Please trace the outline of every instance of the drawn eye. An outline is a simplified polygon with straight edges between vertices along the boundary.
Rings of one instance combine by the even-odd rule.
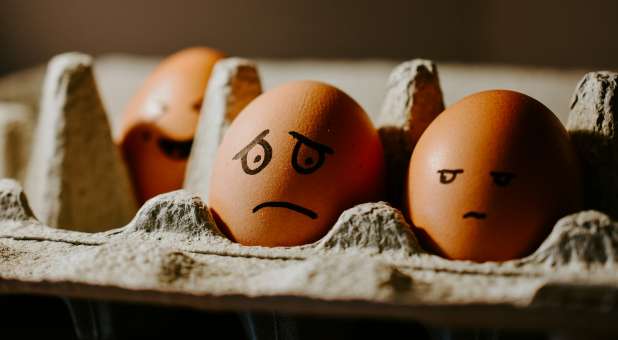
[[[193,141],[193,139],[185,141],[176,141],[169,139],[163,138],[158,139],[158,145],[161,151],[170,158],[174,159],[183,160],[189,157]]]
[[[142,132],[141,135],[143,141],[146,142],[150,141],[150,140],[152,137],[152,133],[150,131],[146,130]]]
[[[269,132],[268,128],[262,132],[252,141],[232,158],[234,160],[241,159],[241,165],[244,172],[249,175],[254,175],[258,173],[268,165],[272,158],[272,148],[268,142],[264,138]],[[259,150],[254,148],[259,147]]]
[[[203,101],[203,98],[200,98],[194,102],[192,106],[192,108],[195,112],[199,114],[201,110]]]
[[[499,172],[493,171],[489,173],[492,177],[495,184],[502,187],[508,186],[515,177],[515,174],[510,172]]]
[[[297,142],[294,147],[291,160],[293,168],[300,174],[310,174],[314,172],[322,166],[325,160],[325,154],[334,154],[333,149],[327,146],[311,140],[297,132],[291,131],[288,133],[297,140]],[[304,145],[307,150],[303,152],[301,150]]]
[[[440,174],[440,183],[444,184],[448,184],[452,183],[455,179],[457,175],[463,173],[463,169],[444,169],[436,171]]]

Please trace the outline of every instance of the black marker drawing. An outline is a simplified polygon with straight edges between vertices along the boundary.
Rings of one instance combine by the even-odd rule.
[[[291,131],[288,133],[297,140],[297,142],[293,149],[292,158],[292,166],[299,174],[310,174],[314,172],[322,166],[325,160],[325,153],[334,154],[333,149],[327,146],[311,140],[297,132]],[[317,161],[312,157],[307,157],[301,162],[299,162],[298,157],[300,150],[303,145],[304,145],[318,152]]]
[[[168,157],[173,159],[184,160],[189,157],[193,141],[192,139],[185,141],[177,141],[169,139],[164,138],[160,138],[158,141],[158,145],[161,151]]]
[[[195,113],[199,114],[201,111],[203,100],[203,98],[199,98],[199,99],[195,101],[192,105],[192,108]]]
[[[146,130],[141,133],[141,134],[143,142],[149,142],[152,137],[152,133],[150,131]]]
[[[492,177],[495,184],[502,187],[507,186],[509,185],[513,178],[515,178],[515,174],[510,172],[501,172],[493,171],[489,173]]]
[[[468,212],[463,215],[463,217],[464,219],[469,218],[481,219],[485,219],[486,218],[486,214],[481,212],[471,211]]]
[[[457,175],[462,173],[465,171],[462,169],[442,169],[437,171],[440,175],[440,183],[444,184],[448,184],[453,182],[455,179]]]
[[[254,175],[258,173],[267,166],[272,158],[272,148],[268,142],[263,138],[269,133],[269,129],[263,131],[256,137],[245,147],[233,157],[233,161],[241,158],[241,162],[242,168],[245,173],[250,175]],[[257,167],[253,168],[250,167],[247,160],[248,153],[257,145],[263,148],[264,154],[263,158],[260,154],[256,155],[252,161],[254,165],[259,164]]]
[[[316,219],[319,215],[317,213],[311,210],[295,204],[289,202],[281,201],[271,201],[265,202],[260,204],[253,208],[253,213],[255,213],[261,209],[267,207],[280,208],[284,208],[289,209],[307,216],[312,219]]]

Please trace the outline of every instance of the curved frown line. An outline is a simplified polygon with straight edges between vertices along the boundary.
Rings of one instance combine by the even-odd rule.
[[[281,201],[270,201],[264,202],[259,204],[253,208],[252,212],[255,213],[261,209],[267,207],[280,208],[284,208],[289,209],[307,216],[312,219],[316,219],[319,215],[317,213],[311,210],[295,204],[289,202]]]

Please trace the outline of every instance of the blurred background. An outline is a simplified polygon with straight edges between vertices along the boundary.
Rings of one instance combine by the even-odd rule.
[[[186,46],[200,44],[217,47],[231,54],[254,58],[384,58],[397,60],[421,57],[450,62],[515,64],[572,68],[618,69],[618,43],[615,35],[618,30],[618,1],[608,0],[565,1],[557,0],[533,1],[480,0],[462,1],[432,0],[398,0],[376,1],[354,0],[308,0],[298,1],[276,0],[186,0],[182,1],[146,0],[122,1],[118,0],[94,1],[61,0],[40,1],[1,0],[0,19],[0,75],[47,61],[52,55],[70,50],[77,50],[96,55],[112,52],[121,52],[151,55],[165,55]]]

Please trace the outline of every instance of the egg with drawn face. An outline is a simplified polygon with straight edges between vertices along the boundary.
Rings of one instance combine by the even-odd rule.
[[[419,237],[426,247],[447,258],[478,261],[497,261],[522,257],[533,251],[546,237],[558,219],[580,208],[581,189],[577,159],[565,128],[551,111],[533,98],[513,91],[495,90],[482,92],[469,96],[448,108],[433,121],[420,138],[413,152],[409,167],[407,198],[409,216]]]
[[[342,211],[360,203],[380,200],[383,194],[384,163],[382,146],[378,134],[364,110],[350,97],[336,87],[313,81],[295,81],[266,92],[250,103],[234,120],[224,136],[214,163],[208,198],[209,205],[220,229],[231,239],[245,245],[276,246],[290,246],[311,243],[323,236],[334,224]]]
[[[205,90],[214,64],[224,56],[221,52],[206,47],[194,47],[177,52],[164,60],[153,72],[129,104],[124,114],[121,128],[117,141],[120,146],[128,166],[138,199],[141,203],[158,194],[180,189],[183,183],[187,161],[190,153]]]

